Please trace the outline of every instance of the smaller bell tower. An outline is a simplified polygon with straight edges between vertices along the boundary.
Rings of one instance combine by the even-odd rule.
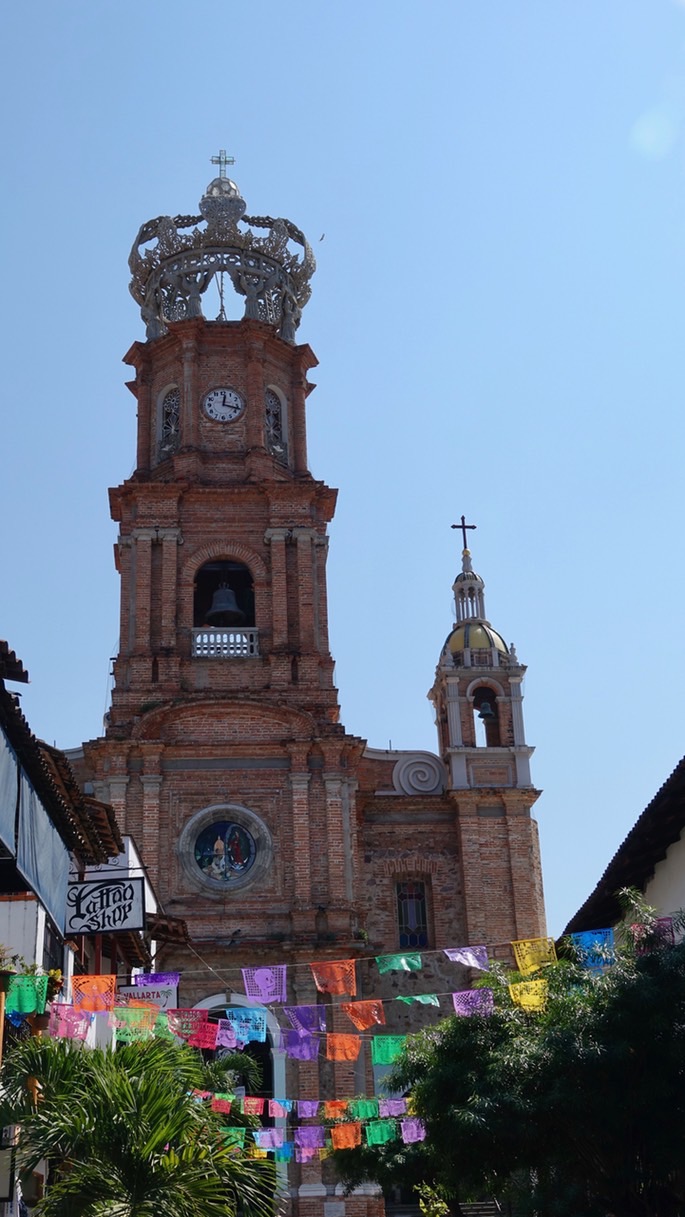
[[[493,927],[500,941],[546,933],[537,825],[530,811],[540,792],[531,785],[530,760],[534,750],[526,741],[523,712],[522,684],[527,668],[520,663],[513,644],[508,646],[486,617],[484,580],[473,569],[465,531],[476,526],[466,524],[464,515],[459,526],[463,534],[462,569],[454,581],[455,623],[442,649],[429,699],[435,707],[440,751],[448,776],[447,794],[455,806],[467,894],[466,904],[472,942],[477,940],[477,925],[488,926],[492,942]]]

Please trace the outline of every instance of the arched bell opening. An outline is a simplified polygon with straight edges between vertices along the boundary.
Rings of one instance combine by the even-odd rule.
[[[501,745],[499,714],[495,692],[487,686],[481,686],[474,691],[473,698],[473,707],[476,743],[477,746],[496,747]]]
[[[255,627],[254,588],[252,576],[247,566],[239,562],[227,560],[218,560],[205,563],[197,572],[194,585],[193,623],[195,628],[210,627],[215,629],[223,627]]]
[[[210,279],[202,297],[202,314],[207,321],[226,322],[234,322],[239,321],[245,316],[245,301],[243,296],[237,293],[230,275],[224,271],[217,271]]]

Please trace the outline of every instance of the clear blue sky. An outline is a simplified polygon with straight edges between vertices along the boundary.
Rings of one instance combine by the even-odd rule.
[[[300,333],[321,359],[309,410],[311,472],[341,490],[328,564],[332,636],[344,723],[376,747],[436,748],[427,691],[451,617],[451,587],[460,555],[451,523],[464,511],[475,522],[474,565],[486,580],[489,617],[528,665],[525,710],[536,783],[550,929],[556,933],[582,902],[632,823],[685,751],[683,744],[683,327],[685,312],[685,6],[672,0],[454,0],[232,4],[227,0],[61,3],[8,5],[3,16],[3,389],[0,628],[32,673],[23,705],[35,732],[66,747],[99,734],[117,635],[118,597],[106,490],[131,474],[134,458],[135,405],[120,358],[144,330],[127,288],[127,255],[140,223],[161,213],[192,213],[212,172],[208,157],[223,146],[237,157],[232,171],[253,213],[289,216],[314,240],[319,266]]]

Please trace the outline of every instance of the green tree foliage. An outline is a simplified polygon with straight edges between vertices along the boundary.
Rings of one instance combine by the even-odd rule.
[[[276,1174],[272,1164],[226,1149],[219,1130],[226,1118],[193,1099],[192,1090],[208,1087],[228,1091],[236,1079],[234,1069],[252,1069],[255,1062],[238,1056],[211,1066],[208,1073],[198,1051],[159,1040],[118,1046],[117,1052],[84,1049],[73,1041],[38,1038],[21,1042],[6,1058],[2,1071],[3,1098],[0,1120],[20,1125],[19,1168],[27,1175],[43,1157],[50,1163],[49,1188],[36,1213],[43,1217],[214,1217],[232,1217],[238,1210],[249,1217],[273,1217]]]
[[[636,935],[627,935],[614,963],[596,975],[584,968],[569,947],[564,960],[543,969],[550,993],[544,1010],[527,1014],[512,1002],[507,985],[522,978],[496,970],[480,982],[495,990],[495,1012],[489,1017],[451,1018],[411,1038],[389,1081],[392,1089],[413,1095],[416,1113],[426,1121],[427,1139],[419,1146],[403,1146],[398,1142],[336,1153],[336,1165],[348,1186],[372,1178],[382,1185],[427,1182],[449,1201],[494,1195],[520,1217],[685,1217],[685,943],[670,947],[652,932],[648,910],[641,909],[642,922]]]

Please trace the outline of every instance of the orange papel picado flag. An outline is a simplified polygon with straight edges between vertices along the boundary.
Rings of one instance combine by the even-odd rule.
[[[309,963],[316,987],[321,992],[333,994],[348,994],[352,996],[356,996],[355,960],[345,960],[343,961]]]
[[[326,1038],[326,1055],[328,1060],[357,1060],[361,1047],[361,1038],[355,1034],[329,1033]]]
[[[330,1130],[332,1144],[334,1149],[346,1149],[355,1147],[361,1145],[361,1123],[357,1122],[352,1122],[334,1126]]]
[[[79,975],[73,976],[71,981],[74,1006],[82,1010],[96,1013],[111,1010],[114,1005],[117,977],[113,975]]]
[[[341,1004],[341,1010],[359,1030],[364,1030],[375,1024],[385,1024],[386,1021],[382,1001],[378,1000],[365,1000],[356,1002]]]

